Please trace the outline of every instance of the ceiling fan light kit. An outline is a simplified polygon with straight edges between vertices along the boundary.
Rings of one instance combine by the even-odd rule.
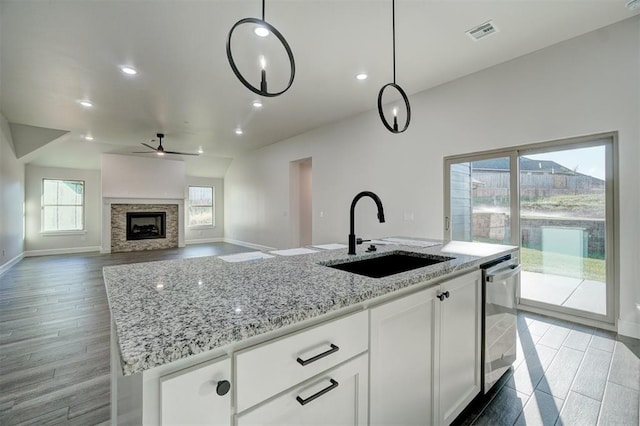
[[[267,97],[273,97],[281,95],[291,87],[295,77],[295,62],[292,51],[288,43],[282,34],[273,26],[265,21],[265,0],[262,0],[262,19],[256,18],[245,18],[240,20],[234,24],[229,32],[227,39],[226,48],[227,57],[232,70],[235,75],[244,86],[256,94]],[[231,40],[234,32],[238,27],[247,24],[256,24],[261,31],[256,31],[256,35],[260,37],[265,37],[272,33],[280,42],[286,51],[289,60],[290,68],[290,77],[287,86],[282,90],[278,92],[269,92],[267,87],[266,62],[263,55],[259,59],[261,66],[260,79],[260,83],[259,87],[253,86],[242,74],[239,70],[234,60],[231,48]]]
[[[378,97],[378,109],[379,115],[385,127],[392,133],[397,134],[406,131],[410,123],[411,115],[411,110],[409,100],[406,93],[396,82],[396,59],[395,36],[395,0],[392,0],[392,22],[393,44],[393,82],[383,86],[379,92]],[[397,120],[397,108],[393,108],[393,124],[389,124],[385,116],[383,109],[383,95],[386,89],[390,88],[395,89],[401,96],[404,102],[406,113],[406,120],[404,126],[400,130]]]

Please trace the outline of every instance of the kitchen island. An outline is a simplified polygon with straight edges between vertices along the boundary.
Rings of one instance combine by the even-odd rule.
[[[423,291],[432,292],[435,301],[442,285],[459,277],[473,275],[476,309],[475,316],[479,318],[479,265],[508,254],[517,255],[517,247],[472,243],[432,241],[432,247],[398,244],[378,245],[376,252],[366,253],[361,246],[355,256],[346,255],[346,249],[328,250],[315,249],[315,253],[230,263],[214,256],[109,267],[103,268],[112,319],[112,394],[114,425],[116,414],[120,424],[171,424],[168,418],[180,418],[180,406],[169,409],[164,406],[189,393],[177,385],[185,375],[220,361],[228,364],[226,377],[215,378],[216,396],[223,406],[222,424],[243,423],[241,413],[248,419],[264,405],[277,404],[277,394],[299,384],[313,381],[323,371],[325,359],[333,359],[331,367],[356,362],[368,366],[370,317],[375,308]],[[350,348],[327,342],[329,337],[321,337],[317,344],[305,343],[298,359],[307,359],[303,354],[325,345],[332,353],[291,379],[281,379],[282,383],[246,394],[241,387],[249,368],[240,370],[256,349],[262,349],[318,330],[346,335],[342,338],[346,345],[361,338],[365,340]],[[379,256],[398,251],[453,258],[441,263],[381,278],[372,278],[328,267],[332,264]],[[356,394],[365,395],[362,404],[368,404],[366,378],[360,373]],[[368,424],[368,408],[360,406],[357,423]],[[258,370],[277,370],[268,357],[262,359]],[[191,404],[193,398],[189,398],[182,405]],[[256,376],[254,385],[262,380]]]

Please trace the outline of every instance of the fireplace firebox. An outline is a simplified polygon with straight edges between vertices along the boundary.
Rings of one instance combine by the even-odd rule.
[[[126,240],[132,240],[151,239],[166,238],[166,212],[126,212]]]

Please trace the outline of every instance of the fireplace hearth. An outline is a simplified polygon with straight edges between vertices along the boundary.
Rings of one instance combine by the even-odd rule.
[[[166,212],[126,212],[126,240],[134,240],[153,239],[166,238]]]

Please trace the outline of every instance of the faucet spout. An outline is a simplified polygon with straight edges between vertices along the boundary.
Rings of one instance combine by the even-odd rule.
[[[352,202],[350,210],[350,225],[349,244],[348,255],[355,255],[356,253],[355,249],[356,245],[355,226],[354,221],[355,223],[355,207],[357,203],[361,198],[365,197],[369,197],[373,199],[376,204],[378,210],[377,215],[380,223],[385,223],[384,211],[382,203],[379,197],[375,193],[368,191],[362,191],[355,196]]]

